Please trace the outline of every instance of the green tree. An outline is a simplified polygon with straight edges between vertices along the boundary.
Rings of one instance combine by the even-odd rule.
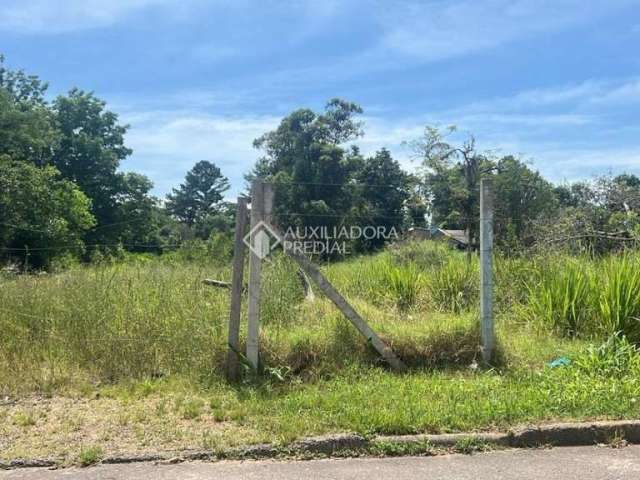
[[[561,207],[583,207],[595,203],[596,199],[596,193],[592,185],[587,182],[580,182],[557,185],[554,189],[555,195]]]
[[[59,172],[53,167],[37,167],[27,162],[11,160],[6,156],[0,156],[0,245],[4,259],[11,258],[18,259],[28,266],[45,267],[56,257],[67,254],[76,256],[84,251],[83,234],[96,223],[90,212],[90,200],[74,183],[60,178]]]
[[[558,191],[536,171],[531,170],[528,166],[513,156],[505,156],[497,160],[487,153],[478,153],[472,136],[457,144],[450,141],[450,137],[455,131],[454,127],[441,131],[432,127],[426,127],[424,137],[411,144],[423,160],[424,174],[424,187],[429,203],[429,211],[433,223],[441,227],[453,229],[463,229],[469,232],[470,244],[477,244],[477,237],[479,221],[479,184],[482,177],[492,177],[495,200],[494,231],[497,243],[505,250],[516,251],[521,247],[531,245],[537,236],[534,225],[540,217],[553,215],[561,202],[558,198]],[[567,202],[581,202],[575,195],[587,193],[585,189],[576,188],[574,192],[562,189],[561,194]]]
[[[357,104],[338,99],[333,99],[327,103],[323,113],[317,113],[309,109],[296,110],[284,118],[276,129],[266,133],[254,141],[254,146],[265,152],[247,179],[261,178],[276,183],[276,193],[274,211],[281,226],[334,226],[342,222],[352,208],[353,188],[349,184],[362,159],[356,147],[347,151],[340,145],[362,135],[362,124],[354,118],[363,111]]]
[[[150,214],[151,210],[157,210],[156,200],[149,195],[152,184],[147,178],[139,174],[125,174],[118,171],[119,163],[132,152],[124,144],[124,136],[127,127],[119,124],[117,116],[105,108],[105,103],[89,93],[74,89],[66,96],[60,96],[50,106],[45,100],[47,85],[36,76],[26,74],[20,70],[14,71],[6,68],[0,55],[0,154],[14,160],[25,161],[40,167],[54,165],[62,177],[75,183],[90,198],[92,212],[99,224],[85,234],[86,242],[92,244],[138,243],[151,238],[157,223],[157,214]]]
[[[364,160],[354,174],[357,185],[354,189],[355,193],[352,210],[360,219],[366,219],[369,225],[385,227],[386,232],[390,232],[392,228],[399,232],[402,228],[405,220],[406,204],[410,196],[411,177],[403,170],[387,149],[383,148],[374,155]],[[376,248],[384,245],[384,238],[376,238],[367,242],[366,248]]]
[[[477,244],[477,239],[479,216],[479,179],[493,170],[494,164],[487,156],[476,149],[474,136],[470,136],[458,144],[453,143],[448,139],[457,130],[453,126],[443,131],[427,125],[423,137],[410,143],[410,145],[422,160],[425,189],[430,200],[430,213],[433,223],[441,227],[466,230],[469,239],[468,252]]]
[[[532,245],[534,234],[531,222],[542,216],[549,216],[559,207],[552,184],[545,180],[537,171],[533,171],[524,163],[512,156],[506,156],[497,161],[493,184],[495,195],[494,210],[494,231],[497,243],[507,250],[516,251],[519,247]]]
[[[539,220],[536,235],[537,244],[546,248],[552,245],[579,252],[604,253],[634,244],[640,240],[640,178],[631,174],[622,174],[617,176],[605,175],[590,181],[583,181],[554,188],[559,207],[555,215]]]
[[[54,151],[53,162],[65,178],[72,180],[85,192],[92,202],[92,210],[99,224],[87,234],[87,243],[112,245],[122,243],[135,250],[147,248],[135,245],[158,245],[156,235],[158,228],[157,202],[149,193],[153,185],[147,177],[138,173],[125,173],[117,171],[121,162],[133,152],[124,145],[124,136],[128,127],[119,123],[117,115],[106,109],[106,103],[91,94],[74,88],[68,95],[58,97],[52,107],[60,133],[60,143]]]
[[[74,88],[67,96],[59,96],[54,102],[52,107],[60,134],[60,144],[54,149],[53,162],[64,178],[74,181],[92,201],[92,211],[98,222],[98,227],[90,232],[87,238],[90,243],[113,243],[120,240],[121,228],[101,228],[106,225],[113,225],[122,220],[118,207],[118,197],[126,193],[126,180],[123,174],[117,171],[120,164],[132,151],[124,145],[124,137],[127,127],[119,124],[117,115],[105,109],[106,103],[93,95]]]
[[[166,209],[175,217],[190,227],[193,227],[206,221],[208,217],[220,213],[222,206],[223,195],[229,188],[228,179],[222,175],[221,170],[213,163],[206,161],[200,161],[186,174],[185,182],[178,187],[173,189],[171,194],[167,195]]]
[[[44,95],[47,85],[34,76],[27,75],[22,71],[14,71],[7,69],[4,65],[4,57],[0,54],[0,155],[4,154],[14,159],[28,161],[40,166],[50,163],[53,149],[58,141],[58,134],[53,117],[44,99]]]
[[[235,204],[228,202],[221,202],[215,212],[207,215],[199,222],[195,226],[195,235],[199,238],[208,239],[217,234],[222,234],[229,235],[233,232],[235,223]]]
[[[127,249],[135,251],[149,251],[154,248],[160,250],[162,242],[159,236],[159,230],[162,225],[162,217],[159,213],[160,209],[158,200],[149,194],[153,184],[146,176],[131,171],[121,175],[121,190],[116,199],[119,220],[113,227],[118,229],[119,241],[123,243]]]

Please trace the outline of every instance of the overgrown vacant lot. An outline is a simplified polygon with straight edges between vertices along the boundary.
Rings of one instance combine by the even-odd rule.
[[[493,369],[478,368],[477,264],[466,265],[465,255],[433,244],[412,244],[322,267],[326,274],[412,368],[408,374],[392,374],[327,299],[305,300],[293,264],[277,255],[265,267],[262,337],[263,372],[258,377],[248,374],[238,385],[228,385],[222,378],[228,311],[228,292],[201,284],[204,277],[229,280],[228,266],[167,258],[134,257],[123,263],[76,268],[54,275],[6,277],[0,281],[0,458],[54,456],[69,462],[112,453],[224,447],[257,442],[288,442],[303,435],[349,431],[367,434],[487,430],[556,419],[637,418],[640,413],[640,358],[633,344],[640,340],[640,256],[630,253],[602,259],[574,258],[558,255],[496,260],[497,328],[500,348]],[[563,357],[570,364],[552,368],[548,362]]]

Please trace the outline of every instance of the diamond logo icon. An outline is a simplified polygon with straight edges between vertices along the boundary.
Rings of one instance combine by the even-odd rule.
[[[267,223],[260,221],[255,225],[243,239],[244,242],[255,255],[262,260],[265,258],[281,243],[279,237]]]

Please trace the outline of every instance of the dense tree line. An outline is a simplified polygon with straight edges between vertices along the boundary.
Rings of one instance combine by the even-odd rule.
[[[386,149],[382,149],[372,156],[364,157],[356,146],[346,147],[345,144],[363,135],[362,124],[354,116],[363,112],[359,105],[333,98],[327,105],[324,112],[317,113],[307,109],[296,110],[283,119],[277,129],[263,135],[254,142],[254,146],[264,152],[251,173],[247,176],[248,180],[258,178],[275,183],[275,214],[282,227],[313,227],[324,226],[331,230],[345,226],[377,225],[389,230],[393,228],[400,229],[407,224],[406,202],[410,197],[414,179],[402,170],[399,164]],[[353,248],[360,251],[378,247],[384,242],[384,238],[366,239],[354,239]]]
[[[333,98],[321,113],[299,108],[283,118],[277,128],[256,139],[254,145],[262,154],[246,180],[262,179],[276,184],[275,215],[281,226],[314,227],[379,226],[400,232],[411,227],[434,226],[468,231],[472,246],[477,240],[479,182],[482,177],[493,177],[496,195],[495,233],[498,246],[511,255],[533,247],[566,246],[577,251],[605,251],[635,242],[640,234],[640,179],[633,175],[605,176],[591,181],[555,186],[518,158],[479,151],[472,136],[457,142],[455,129],[426,128],[423,136],[408,143],[421,162],[421,169],[413,174],[406,173],[385,147],[370,155],[363,155],[355,143],[365,133],[359,104]],[[75,89],[50,101],[46,99],[47,84],[35,76],[6,68],[0,55],[0,259],[29,267],[47,267],[52,262],[72,258],[87,260],[118,249],[139,252],[161,252],[195,241],[210,242],[231,237],[234,206],[223,198],[230,185],[223,172],[210,161],[198,161],[184,179],[163,201],[150,194],[154,184],[144,175],[119,170],[132,152],[125,144],[126,126],[93,93]],[[351,251],[368,251],[383,246],[385,238],[353,239]]]
[[[548,249],[553,247],[568,248],[577,252],[597,253],[636,244],[640,239],[640,178],[634,175],[602,176],[593,180],[555,186],[523,162],[511,155],[497,157],[490,152],[479,152],[472,137],[458,143],[449,141],[456,128],[443,130],[427,127],[423,137],[410,143],[423,161],[423,193],[427,197],[432,223],[443,228],[468,230],[472,245],[477,243],[477,226],[479,222],[479,184],[482,177],[493,178],[495,201],[494,231],[497,244],[507,253],[525,252],[532,247]]]
[[[216,167],[208,162],[199,162],[188,175],[185,183],[167,199],[167,208],[149,193],[154,185],[147,177],[138,173],[119,171],[120,164],[133,152],[123,143],[127,126],[120,123],[117,115],[106,108],[106,104],[92,93],[74,89],[50,102],[45,99],[47,84],[35,76],[6,68],[0,55],[0,255],[2,259],[17,262],[24,266],[46,267],[55,259],[78,258],[89,260],[94,256],[122,249],[133,251],[161,251],[168,246],[177,245],[192,237],[207,238],[214,227],[223,225],[227,228],[231,220],[210,218],[221,209],[222,192],[228,185]],[[213,179],[208,177],[212,172],[218,176]]]

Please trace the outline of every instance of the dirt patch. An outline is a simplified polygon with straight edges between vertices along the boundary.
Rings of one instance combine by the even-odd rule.
[[[31,397],[0,406],[0,459],[5,460],[20,458],[55,458],[63,463],[75,461],[83,450],[98,447],[105,456],[124,454],[142,454],[161,451],[179,451],[204,448],[215,450],[242,444],[254,443],[262,440],[256,432],[241,424],[243,419],[232,420],[220,417],[204,398],[175,396],[167,397],[154,396],[135,400],[110,398],[73,398],[61,397],[49,398]]]

